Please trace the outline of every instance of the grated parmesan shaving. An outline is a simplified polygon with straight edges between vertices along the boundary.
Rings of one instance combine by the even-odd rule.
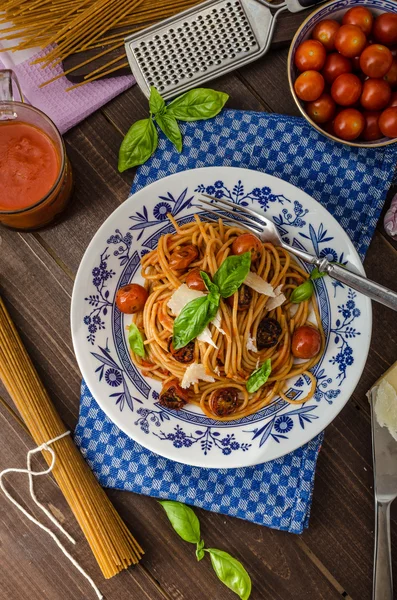
[[[275,297],[276,295],[273,287],[261,277],[254,273],[250,271],[244,280],[244,284],[248,285],[251,288],[258,293],[266,295],[270,297]]]
[[[203,380],[209,382],[213,382],[216,380],[211,376],[207,374],[203,365],[195,362],[188,366],[183,377],[181,385],[182,388],[185,389],[196,383],[200,380]]]
[[[186,284],[182,284],[172,295],[168,301],[167,305],[175,316],[178,316],[186,305],[193,300],[206,295],[204,293],[199,291],[190,289]]]
[[[256,342],[255,338],[251,337],[251,336],[249,333],[246,345],[246,349],[249,351],[258,352],[257,345],[256,347]]]
[[[284,294],[280,293],[279,295],[274,298],[270,298],[266,305],[266,309],[270,311],[280,306],[286,301],[286,296],[285,298]]]
[[[215,317],[211,322],[216,328],[218,331],[224,335],[226,335],[224,330],[221,327],[221,315],[220,310],[218,310]]]
[[[202,342],[203,342],[207,343],[215,348],[217,348],[217,346],[213,340],[211,336],[211,333],[208,327],[208,325],[197,337],[196,339]]]

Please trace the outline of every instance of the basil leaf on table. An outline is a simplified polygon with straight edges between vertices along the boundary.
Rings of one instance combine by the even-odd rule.
[[[178,151],[178,152],[182,152],[182,135],[175,117],[165,112],[162,114],[157,114],[155,118],[159,126],[168,139],[172,142]]]
[[[215,316],[219,307],[220,297],[220,293],[214,290],[207,295],[194,299],[185,306],[174,322],[173,333],[173,346],[175,350],[185,347],[189,342],[198,336]]]
[[[129,327],[129,332],[128,339],[131,350],[141,357],[145,357],[145,349],[144,344],[143,337],[141,333],[135,323],[131,323]]]
[[[305,281],[305,282],[294,289],[290,297],[290,302],[297,304],[310,299],[312,295],[314,290],[313,285],[310,279]]]
[[[249,393],[253,393],[260,389],[264,385],[268,379],[271,373],[271,358],[265,360],[263,364],[259,368],[252,372],[246,383],[246,388]]]
[[[151,118],[137,121],[128,131],[120,146],[118,162],[118,170],[122,172],[131,167],[143,164],[153,153],[156,149],[158,144],[158,134]]]
[[[251,252],[247,252],[243,254],[230,256],[225,259],[215,274],[213,278],[214,283],[218,286],[220,293],[223,298],[227,298],[234,294],[237,291],[244,281],[250,269],[251,263]]]
[[[204,540],[201,540],[201,541],[197,543],[196,550],[196,555],[197,561],[199,561],[203,559],[205,555],[204,546]]]
[[[222,109],[229,97],[228,94],[205,88],[196,88],[187,92],[170,103],[167,107],[168,114],[171,114],[177,119],[185,121],[193,121],[210,118],[216,116]]]
[[[163,507],[172,526],[176,532],[184,541],[196,544],[199,546],[201,544],[200,529],[200,524],[198,519],[193,510],[188,506],[176,501],[167,501],[158,501]]]
[[[150,89],[149,108],[152,114],[156,115],[164,111],[166,107],[165,102],[156,88],[152,86]]]
[[[252,587],[251,580],[249,575],[241,563],[225,551],[210,548],[206,550],[210,555],[212,565],[215,572],[219,579],[230,589],[239,596],[241,600],[248,600],[250,596]]]

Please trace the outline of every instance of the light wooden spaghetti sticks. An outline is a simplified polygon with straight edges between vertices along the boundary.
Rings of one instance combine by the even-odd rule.
[[[57,458],[52,472],[82,530],[105,577],[110,578],[130,565],[138,562],[143,554],[143,550],[123,522],[75,445],[70,434],[51,444]],[[68,432],[48,395],[29,357],[1,298],[0,299],[0,377],[9,393],[35,442],[38,446]],[[48,452],[42,452],[45,459],[49,465],[52,459]]]

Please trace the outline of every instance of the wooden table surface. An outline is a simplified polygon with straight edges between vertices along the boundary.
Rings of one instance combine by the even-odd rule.
[[[356,600],[371,599],[374,524],[370,416],[366,392],[377,378],[396,360],[397,314],[374,303],[372,343],[366,368],[353,396],[326,432],[324,445],[319,457],[309,530],[298,536],[197,509],[202,525],[202,533],[207,545],[227,550],[244,563],[253,580],[252,600],[336,600],[341,597]],[[132,122],[147,115],[147,102],[136,85],[65,135],[67,150],[74,169],[75,187],[72,205],[60,223],[36,233],[19,233],[2,229],[0,233],[0,291],[44,382],[65,422],[73,430],[78,416],[80,375],[73,351],[69,323],[70,302],[74,277],[86,247],[100,225],[128,195],[135,172],[117,173],[117,158],[120,142]],[[216,579],[208,560],[197,563],[191,548],[172,531],[163,510],[154,499],[120,491],[108,491],[116,507],[146,551],[140,564],[105,582],[86,542],[54,481],[49,477],[37,483],[39,498],[48,506],[78,541],[72,552],[97,583],[108,600],[134,599],[139,600],[231,600],[237,597]],[[30,523],[3,496],[0,506],[0,600],[77,600],[96,597],[86,582],[63,556],[48,536]],[[263,59],[216,81],[211,86],[230,94],[229,108],[297,114],[286,81],[286,50],[280,49],[269,54]],[[378,225],[365,261],[366,275],[396,290],[397,247]],[[24,466],[32,441],[23,429],[4,408],[0,408],[0,469]],[[8,477],[8,486],[19,501],[27,500],[27,482],[22,475]],[[397,514],[394,510],[392,522],[394,567],[397,574]]]

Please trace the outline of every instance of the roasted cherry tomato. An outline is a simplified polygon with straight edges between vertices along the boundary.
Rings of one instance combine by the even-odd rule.
[[[376,18],[374,24],[372,33],[376,40],[383,44],[389,45],[393,45],[397,44],[397,14],[387,13],[383,13]]]
[[[374,141],[380,139],[382,136],[381,130],[380,132],[378,121],[381,113],[378,111],[366,111],[363,113],[365,120],[365,126],[360,138],[366,141]]]
[[[265,317],[260,322],[257,329],[256,342],[257,349],[261,350],[273,347],[277,344],[282,333],[282,329],[280,324],[276,319]]]
[[[188,401],[188,392],[182,388],[179,384],[178,380],[175,378],[167,382],[163,387],[159,397],[159,403],[163,406],[170,409],[178,410],[182,408]]]
[[[320,42],[325,48],[328,53],[335,49],[335,38],[336,34],[340,27],[340,24],[335,20],[330,19],[326,19],[321,21],[317,24],[313,30],[312,34],[312,38]]]
[[[349,59],[336,52],[334,53],[328,54],[322,71],[322,74],[325,80],[328,84],[332,84],[335,79],[340,75],[346,73],[350,73],[352,70],[352,61]]]
[[[174,359],[181,363],[186,364],[193,362],[194,357],[194,353],[195,343],[194,341],[189,342],[186,346],[177,350],[174,349],[171,337],[168,343],[168,350]]]
[[[325,85],[324,78],[320,73],[316,71],[310,70],[311,71],[306,71],[300,74],[296,80],[294,86],[295,91],[297,95],[300,99],[308,102],[317,100],[323,92]]]
[[[238,404],[238,389],[231,387],[227,387],[223,388],[219,388],[212,391],[209,397],[209,407],[213,414],[219,417],[223,417],[228,416],[232,414],[236,411]]]
[[[143,310],[146,301],[148,297],[148,292],[144,287],[138,284],[129,284],[122,287],[117,291],[115,300],[117,308],[122,312],[128,314],[132,314]]]
[[[336,108],[335,102],[329,94],[323,93],[316,101],[312,102],[306,104],[306,111],[309,116],[315,123],[322,124],[327,122],[331,120],[335,114]]]
[[[360,67],[364,74],[371,78],[379,78],[384,77],[391,67],[393,62],[393,57],[390,50],[386,46],[379,44],[372,44],[374,45],[367,46],[360,55]]]
[[[342,106],[351,106],[359,100],[362,90],[362,84],[359,78],[355,75],[351,73],[346,73],[339,76],[333,83],[331,89],[331,96],[336,103]]]
[[[388,83],[382,79],[368,79],[364,82],[360,103],[366,110],[373,111],[381,110],[389,105],[391,97],[391,89]]]
[[[335,135],[346,141],[351,141],[357,138],[363,132],[365,125],[365,118],[359,110],[352,108],[348,108],[341,111],[334,119],[334,127]]]
[[[335,39],[335,47],[345,57],[352,58],[360,54],[365,47],[367,41],[365,35],[361,29],[354,25],[342,25],[336,34]]]
[[[199,254],[197,247],[193,245],[189,244],[189,245],[182,246],[175,249],[172,253],[169,260],[169,266],[174,270],[182,270],[187,268],[192,262],[198,258]]]
[[[291,347],[292,353],[296,358],[307,359],[313,358],[319,353],[321,346],[321,336],[318,330],[312,326],[304,325],[296,329],[293,334]]]
[[[372,13],[368,9],[363,6],[356,6],[358,7],[353,7],[346,12],[343,17],[342,22],[343,25],[354,25],[359,27],[367,37],[371,32],[372,28],[374,19]]]
[[[324,65],[326,57],[326,51],[323,45],[318,40],[306,40],[300,44],[296,50],[294,59],[296,67],[302,72],[309,70],[320,71]]]
[[[200,291],[206,291],[206,287],[204,282],[200,274],[200,269],[195,269],[191,271],[190,271],[187,277],[185,282],[187,286],[191,289],[197,290]]]
[[[251,260],[254,261],[259,258],[260,258],[263,247],[262,243],[254,234],[248,233],[240,235],[234,239],[231,250],[234,255],[238,255],[243,254],[247,252],[251,252]]]
[[[395,92],[393,92],[391,98],[389,105],[389,107],[392,107],[397,106],[397,91]]]
[[[237,310],[241,312],[248,310],[251,304],[252,298],[252,292],[250,288],[246,285],[242,284],[236,294],[238,294],[238,303]],[[228,297],[226,301],[229,306],[233,308],[234,302],[234,298],[235,294],[231,295],[233,296]]]
[[[392,66],[391,67],[384,77],[385,81],[387,81],[391,87],[393,89],[397,87],[397,59],[393,58]]]
[[[383,111],[383,112],[379,118],[379,127],[383,135],[387,137],[393,138],[397,138],[397,107],[390,107]]]

